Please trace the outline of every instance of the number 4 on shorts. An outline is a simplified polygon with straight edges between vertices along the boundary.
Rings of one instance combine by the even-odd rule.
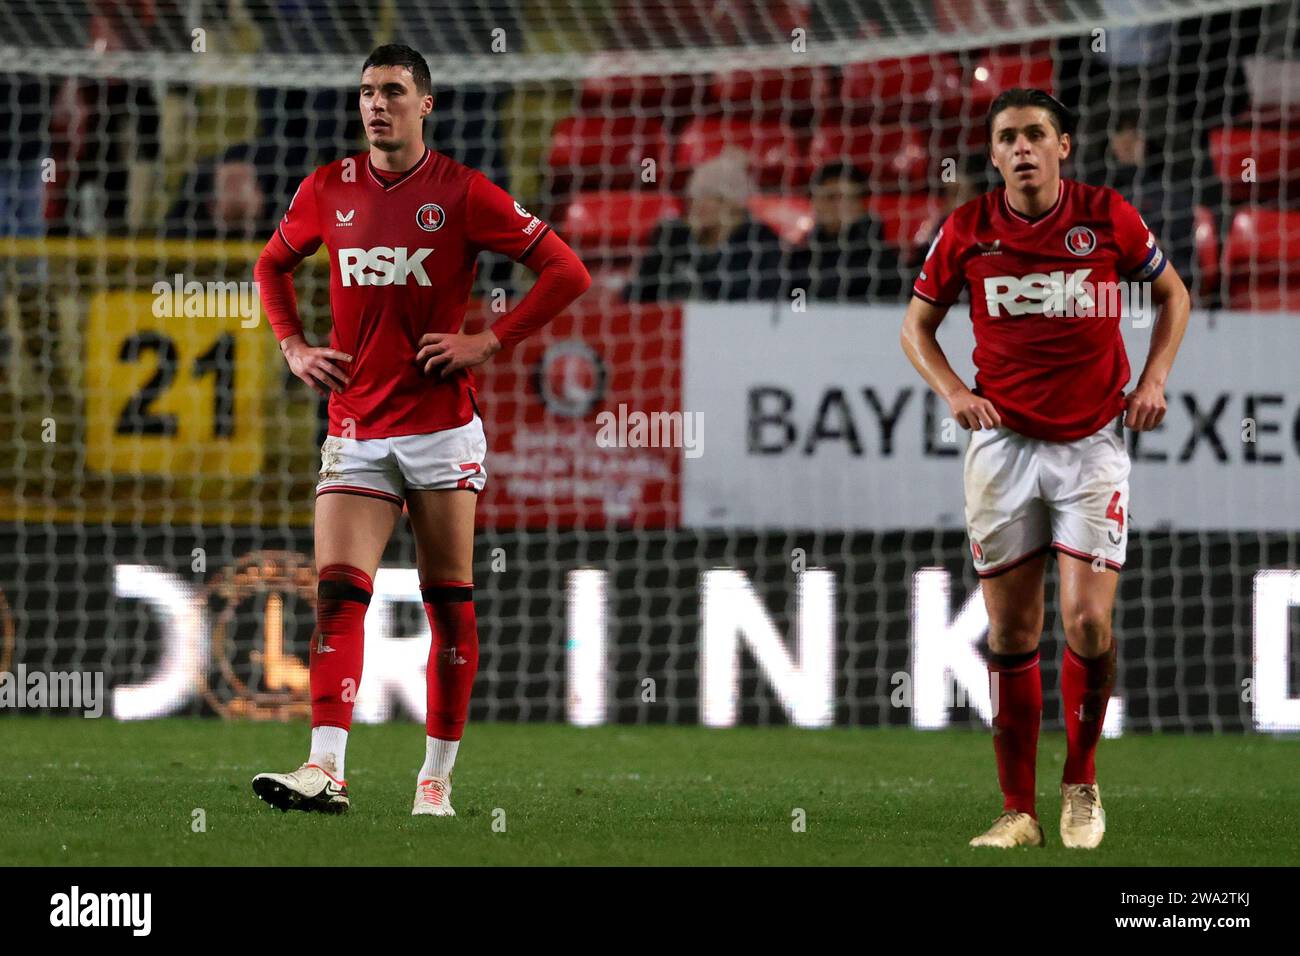
[[[1119,506],[1121,495],[1121,491],[1115,491],[1110,501],[1105,514],[1107,518],[1116,521],[1117,525],[1118,531],[1122,533],[1124,529],[1124,523],[1125,517],[1123,508]]]

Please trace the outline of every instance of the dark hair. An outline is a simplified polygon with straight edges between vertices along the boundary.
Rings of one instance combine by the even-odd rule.
[[[1112,132],[1117,133],[1133,130],[1140,134],[1143,133],[1142,113],[1138,110],[1122,110],[1115,119]]]
[[[400,44],[385,44],[374,49],[363,64],[361,72],[376,66],[395,66],[408,68],[412,74],[417,93],[423,96],[432,93],[432,85],[430,69],[424,57],[416,50],[408,46]]]
[[[854,164],[848,162],[836,161],[822,166],[815,171],[811,180],[811,186],[816,187],[821,186],[829,182],[847,179],[856,187],[865,191],[869,183],[868,178],[862,170]]]
[[[1058,135],[1072,134],[1075,127],[1075,118],[1068,108],[1053,96],[1042,89],[1017,87],[1002,91],[994,100],[989,109],[986,120],[986,135],[991,147],[994,120],[999,113],[1008,108],[1038,107],[1048,111]]]

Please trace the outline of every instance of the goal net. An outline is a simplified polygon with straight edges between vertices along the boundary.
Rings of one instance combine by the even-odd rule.
[[[364,149],[355,90],[364,55],[381,42],[405,42],[426,54],[436,85],[427,143],[490,176],[577,248],[595,279],[590,292],[542,333],[475,372],[490,449],[474,564],[482,651],[471,720],[979,727],[991,708],[982,658],[987,623],[962,524],[960,433],[895,344],[911,281],[944,215],[997,183],[985,155],[984,113],[999,90],[1024,85],[1049,89],[1079,118],[1067,176],[1116,188],[1139,208],[1195,297],[1192,325],[1169,388],[1169,419],[1157,433],[1127,436],[1134,465],[1129,555],[1118,597],[1119,681],[1107,731],[1300,730],[1300,392],[1293,366],[1300,342],[1300,99],[1297,6],[1206,0],[565,0],[328,0],[302,4],[255,0],[2,0],[0,33],[0,672],[102,673],[116,719],[207,713],[231,719],[295,719],[310,714],[306,664],[316,594],[310,521],[325,409],[285,370],[252,285],[252,265],[302,178],[316,166]],[[420,719],[427,639],[409,530],[401,526],[376,578],[358,720]],[[531,272],[483,255],[467,323],[490,325],[528,290]],[[296,272],[300,309],[313,342],[329,335],[328,253],[321,251]],[[1044,656],[1046,727],[1061,726],[1056,670],[1063,641],[1050,572]],[[970,324],[960,304],[944,323],[944,345],[969,381]],[[1122,328],[1136,369],[1150,344],[1151,324],[1130,315]]]

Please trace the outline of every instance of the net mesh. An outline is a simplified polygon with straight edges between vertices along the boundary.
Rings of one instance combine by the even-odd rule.
[[[777,528],[684,519],[681,450],[605,447],[593,439],[601,410],[680,411],[685,364],[710,358],[688,353],[700,300],[787,310],[792,296],[865,311],[863,348],[891,343],[919,260],[947,210],[994,185],[984,152],[984,113],[996,92],[1013,84],[1049,88],[1080,117],[1069,176],[1119,188],[1142,212],[1193,293],[1197,314],[1300,309],[1293,117],[1299,81],[1296,5],[1176,0],[824,0],[820,2],[416,2],[0,1],[0,441],[0,666],[104,671],[126,716],[211,711],[234,717],[301,717],[312,615],[311,505],[324,427],[323,407],[284,370],[270,332],[238,309],[256,257],[300,180],[315,166],[364,148],[354,92],[361,59],[378,42],[405,41],[429,57],[436,88],[427,142],[491,176],[577,248],[596,280],[592,292],[544,333],[479,376],[492,453],[475,557],[483,651],[474,719],[704,721],[704,574],[718,566],[744,570],[777,630],[796,646],[802,568],[827,568],[835,578],[832,720],[856,724],[917,722],[892,696],[913,658],[916,572],[947,569],[955,615],[976,586],[956,505],[926,528],[854,522],[847,488],[842,528],[810,530],[794,510]],[[1298,566],[1296,525],[1283,508],[1274,527],[1135,527],[1117,613],[1125,727],[1158,730],[1241,729],[1257,725],[1246,685],[1256,674],[1255,574]],[[696,172],[715,169],[753,224],[734,263],[676,264]],[[868,215],[850,256],[818,258],[819,190],[838,163],[860,170]],[[393,576],[392,598],[371,611],[375,674],[411,674],[405,642],[427,633],[417,595]],[[766,667],[745,650],[737,676],[740,721],[785,722],[793,711]],[[470,322],[489,324],[528,288],[529,272],[485,256]],[[329,335],[328,259],[320,254],[296,273],[300,307],[313,342]],[[368,719],[419,711],[399,678],[367,696]],[[386,570],[414,567],[413,545],[403,529],[385,555]],[[1284,691],[1294,697],[1300,653],[1286,654]],[[1059,648],[1060,624],[1049,619],[1045,661]],[[1048,664],[1048,723],[1059,722]],[[595,657],[575,666],[584,641],[596,640]],[[953,720],[980,719],[958,704]]]

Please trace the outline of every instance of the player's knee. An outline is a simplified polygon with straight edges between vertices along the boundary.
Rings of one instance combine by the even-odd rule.
[[[1037,649],[1041,636],[1041,626],[1027,622],[1017,621],[1016,622],[994,623],[990,625],[988,640],[990,649],[994,654],[1006,655],[1025,654]]]
[[[1086,606],[1069,609],[1064,615],[1063,623],[1067,638],[1070,644],[1086,657],[1094,657],[1103,653],[1108,649],[1111,639],[1111,614],[1105,608]]]

